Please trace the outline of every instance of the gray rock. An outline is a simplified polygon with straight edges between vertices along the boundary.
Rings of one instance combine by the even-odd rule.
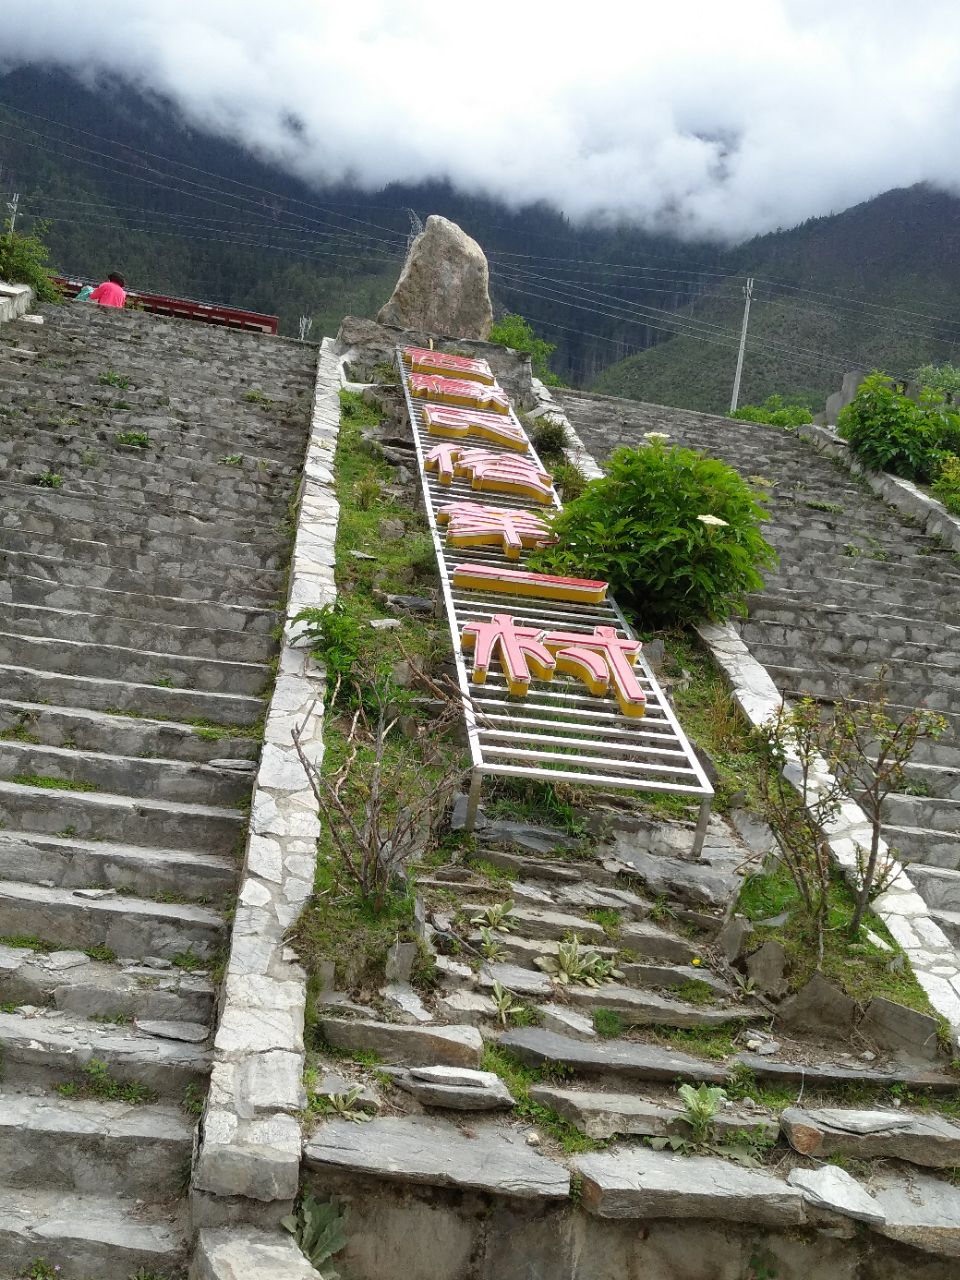
[[[644,921],[627,925],[622,928],[619,939],[620,947],[647,959],[679,964],[689,964],[691,960],[698,957],[697,949],[686,939],[673,934],[653,923]]]
[[[849,1110],[841,1108],[802,1109],[790,1107],[780,1114],[781,1126],[788,1141],[799,1153],[824,1160],[835,1154],[867,1159],[901,1159],[920,1166],[935,1168],[953,1168],[960,1165],[960,1127],[932,1111],[917,1113],[892,1110]]]
[[[514,1105],[513,1096],[494,1072],[471,1072],[451,1068],[435,1067],[431,1068],[413,1068],[394,1077],[396,1084],[416,1098],[421,1104],[460,1111],[484,1111],[508,1108]]]
[[[444,1121],[426,1117],[385,1117],[364,1125],[332,1120],[323,1124],[305,1146],[305,1166],[311,1174],[327,1176],[345,1171],[409,1183],[473,1190],[517,1198],[541,1200],[565,1199],[569,1192],[569,1173],[560,1165],[532,1151],[518,1134],[496,1127],[478,1126],[469,1138]]]
[[[467,990],[457,990],[439,997],[436,1002],[436,1012],[438,1017],[454,1024],[478,1025],[497,1016],[496,1005],[490,997],[478,992]]]
[[[224,1228],[208,1228],[199,1232],[190,1274],[192,1280],[250,1280],[254,1276],[259,1280],[316,1280],[317,1272],[307,1260],[290,1234],[279,1230],[259,1230],[248,1227],[231,1226]]]
[[[785,949],[782,944],[773,940],[769,940],[746,958],[747,973],[757,991],[776,999],[784,995],[787,990],[785,974],[787,959]]]
[[[858,1028],[860,1034],[880,1048],[895,1052],[898,1056],[933,1061],[937,1060],[940,1055],[938,1040],[939,1023],[934,1018],[884,998],[876,997],[869,1004]]]
[[[433,598],[406,594],[387,594],[386,599],[387,606],[401,611],[431,617],[435,610],[435,603]]]
[[[787,1182],[801,1191],[808,1202],[818,1208],[825,1209],[873,1225],[883,1224],[886,1220],[886,1215],[862,1185],[842,1168],[828,1165],[816,1170],[795,1168],[788,1173]]]
[[[824,1085],[852,1083],[881,1087],[899,1083],[913,1088],[929,1090],[940,1093],[950,1093],[956,1091],[956,1078],[945,1072],[915,1068],[906,1065],[885,1070],[880,1070],[821,1062],[810,1064],[775,1061],[753,1053],[740,1053],[728,1062],[729,1067],[744,1066],[760,1079],[772,1079],[798,1085],[819,1083]]]
[[[551,979],[539,970],[532,970],[508,963],[495,963],[485,965],[481,972],[479,979],[482,986],[489,989],[496,982],[515,995],[524,996],[550,996],[554,989]]]
[[[510,1031],[501,1036],[500,1044],[525,1063],[534,1066],[565,1064],[578,1074],[622,1080],[674,1081],[679,1077],[692,1081],[722,1084],[726,1077],[725,1066],[655,1045],[621,1040],[606,1040],[588,1043],[538,1028],[524,1028]]]
[[[145,1034],[188,1043],[204,1043],[210,1036],[210,1029],[202,1024],[180,1021],[152,1021],[136,1019],[135,1024],[137,1028]]]
[[[583,1040],[593,1040],[598,1037],[590,1018],[564,1005],[550,1002],[538,1005],[537,1010],[541,1025],[545,1030]]]
[[[638,849],[631,849],[627,843],[628,837],[620,836],[617,841],[615,856],[630,864],[632,871],[655,896],[677,897],[690,903],[722,907],[736,895],[742,879],[732,869],[726,870],[703,863],[683,861],[675,857],[655,855]]]
[[[481,845],[502,845],[513,846],[529,852],[548,855],[555,852],[568,850],[574,847],[576,842],[564,832],[553,828],[537,826],[527,823],[496,819],[489,821],[475,833]]]
[[[253,760],[232,757],[213,759],[208,762],[210,767],[237,773],[255,773],[259,764]]]
[[[333,1047],[353,1052],[364,1050],[376,1052],[384,1063],[398,1065],[451,1065],[478,1068],[483,1044],[479,1032],[471,1026],[409,1026],[384,1023],[321,1018],[319,1022],[319,1032]]]
[[[402,519],[393,517],[382,519],[379,523],[378,530],[380,538],[385,542],[396,542],[402,540],[406,534],[406,528]]]
[[[377,631],[382,631],[391,630],[399,628],[401,624],[398,619],[392,618],[384,618],[382,619],[373,619],[368,622],[369,627]]]
[[[823,1037],[848,1038],[853,1028],[856,1011],[856,1003],[820,973],[816,972],[804,987],[794,996],[784,1002],[778,1011],[776,1024],[792,1032],[804,1032]]]
[[[734,914],[724,923],[717,937],[717,943],[728,963],[733,964],[742,956],[753,930],[752,924],[746,917]]]
[[[718,1220],[774,1226],[797,1226],[805,1220],[802,1193],[766,1170],[746,1169],[719,1158],[674,1155],[632,1146],[625,1149],[577,1157],[573,1164],[583,1179],[582,1205],[585,1210],[600,1217],[643,1219],[668,1218]]]
[[[431,1014],[416,991],[409,983],[399,982],[387,983],[383,994],[384,1002],[398,1012],[402,1021],[420,1024],[428,1023],[434,1021]]]
[[[551,1108],[589,1137],[596,1139],[606,1139],[616,1135],[653,1136],[687,1136],[690,1131],[681,1109],[660,1104],[632,1094],[569,1089],[548,1085],[536,1085],[530,1089],[530,1099]],[[768,1139],[775,1140],[778,1133],[777,1121],[764,1113],[757,1115],[738,1109],[730,1108],[719,1111],[714,1119],[715,1132],[721,1137],[760,1128]]]
[[[399,279],[391,297],[377,315],[380,324],[401,328],[421,329],[432,334],[457,338],[485,339],[491,329],[493,314],[489,294],[489,275],[487,261],[480,245],[454,223],[438,215],[430,215],[423,231],[411,245]]]
[[[655,674],[662,669],[665,653],[664,641],[660,638],[642,643],[642,656]]]
[[[765,1056],[771,1056],[777,1053],[780,1049],[781,1045],[779,1041],[772,1039],[768,1039],[757,1034],[751,1034],[746,1040],[746,1047],[753,1052]]]
[[[905,1177],[882,1175],[875,1177],[872,1184],[876,1202],[886,1217],[886,1223],[873,1228],[882,1235],[930,1253],[951,1257],[960,1257],[960,1190],[949,1183],[924,1175],[913,1173]]]
[[[413,966],[417,959],[419,952],[419,948],[416,942],[395,942],[388,952],[385,967],[385,975],[388,981],[409,982]]]

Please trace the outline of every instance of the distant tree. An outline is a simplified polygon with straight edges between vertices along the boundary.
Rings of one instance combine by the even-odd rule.
[[[960,368],[950,363],[945,363],[940,365],[928,364],[920,367],[914,371],[913,377],[923,389],[938,393],[943,396],[948,403],[954,401],[960,393]]]
[[[812,422],[812,414],[808,405],[787,404],[781,395],[775,394],[768,397],[762,405],[744,405],[732,415],[737,419],[784,427],[791,427]]]
[[[42,239],[48,229],[48,223],[37,221],[29,235],[12,230],[9,219],[5,224],[4,232],[0,237],[0,278],[11,283],[21,283],[31,286],[39,301],[55,301],[59,299],[59,295],[48,274],[47,265],[50,253]]]

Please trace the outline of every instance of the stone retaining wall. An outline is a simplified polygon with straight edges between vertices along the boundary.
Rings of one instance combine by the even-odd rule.
[[[307,1104],[303,1085],[306,976],[284,939],[313,889],[319,822],[314,798],[290,736],[295,725],[302,725],[302,743],[307,756],[320,762],[325,675],[309,654],[302,628],[292,620],[304,605],[322,606],[335,598],[334,552],[338,507],[334,493],[333,462],[339,425],[339,366],[333,341],[325,339],[320,349],[310,435],[301,491],[283,647],[264,732],[264,745],[255,787],[243,873],[223,991],[210,1088],[193,1175],[191,1199],[195,1227],[241,1222],[274,1225],[290,1209],[299,1185],[301,1136],[297,1113]]]
[[[0,280],[0,323],[14,320],[27,313],[34,302],[34,292],[29,286],[21,284],[11,284]]]

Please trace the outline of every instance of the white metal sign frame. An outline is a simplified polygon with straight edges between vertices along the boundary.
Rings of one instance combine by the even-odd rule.
[[[454,587],[453,568],[467,564],[522,570],[529,553],[510,560],[497,546],[449,547],[436,517],[439,508],[453,502],[478,502],[503,509],[535,510],[538,505],[523,497],[501,492],[476,492],[467,480],[456,475],[448,485],[426,469],[426,455],[443,439],[428,432],[422,409],[443,406],[414,397],[400,347],[395,355],[415,442],[426,511],[435,550],[464,708],[472,768],[466,830],[474,828],[483,776],[499,775],[642,792],[681,794],[701,802],[693,852],[701,852],[714,790],[641,650],[635,671],[646,698],[646,712],[641,718],[625,717],[612,693],[597,697],[573,677],[556,673],[550,681],[533,679],[526,697],[512,697],[500,669],[491,668],[484,684],[472,683],[460,644],[464,625],[489,619],[498,613],[509,613],[519,626],[592,632],[594,626],[613,626],[621,637],[636,638],[614,599],[587,605]],[[541,463],[531,443],[526,456],[484,440],[483,450]],[[523,430],[511,407],[508,421]]]

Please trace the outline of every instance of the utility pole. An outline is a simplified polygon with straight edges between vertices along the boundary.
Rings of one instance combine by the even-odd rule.
[[[16,220],[18,215],[18,209],[20,197],[19,193],[14,193],[12,201],[7,202],[7,208],[10,214],[10,225],[9,229],[11,236],[15,229]]]
[[[731,416],[737,409],[748,327],[748,323],[754,279],[749,277],[743,290],[745,301],[742,325],[736,369],[730,405]]]

